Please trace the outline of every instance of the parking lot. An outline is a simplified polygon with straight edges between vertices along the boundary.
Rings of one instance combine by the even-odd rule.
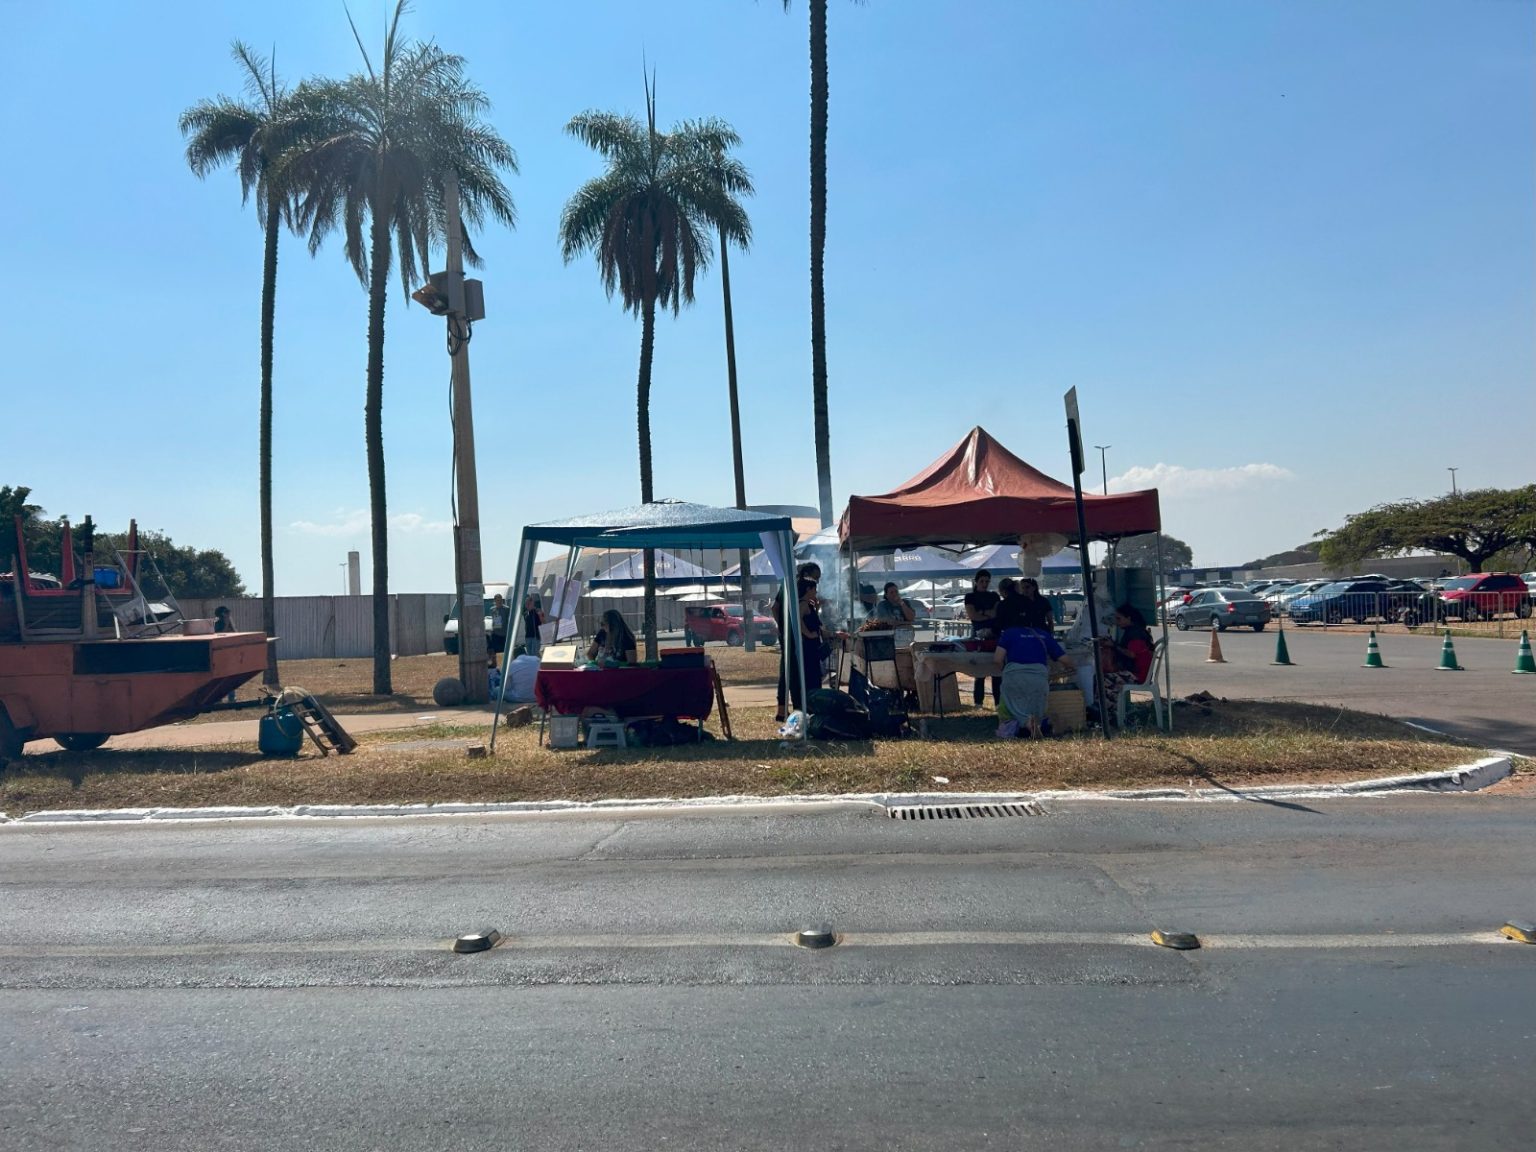
[[[1203,690],[1231,698],[1278,699],[1339,706],[1393,716],[1492,747],[1536,757],[1536,676],[1512,676],[1516,653],[1515,639],[1460,637],[1453,641],[1462,672],[1439,671],[1443,638],[1428,632],[1377,634],[1385,669],[1363,668],[1367,639],[1363,632],[1286,628],[1285,635],[1292,666],[1273,665],[1277,635],[1272,627],[1265,632],[1229,631],[1219,637],[1226,664],[1206,663],[1210,632],[1169,633],[1169,659],[1174,695],[1182,696]]]

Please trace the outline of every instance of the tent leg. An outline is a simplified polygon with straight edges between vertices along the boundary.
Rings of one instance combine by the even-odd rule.
[[[510,663],[506,656],[515,649],[516,641],[523,632],[525,615],[523,608],[532,567],[532,549],[525,529],[522,537],[516,569],[512,600],[508,605],[508,610],[516,613],[507,630],[507,653],[503,657],[502,676],[493,714],[492,732],[489,747],[490,753],[494,755],[497,735],[508,683],[510,679]]]
[[[1158,598],[1155,610],[1161,618],[1163,649],[1162,671],[1164,679],[1165,724],[1167,733],[1173,732],[1173,703],[1171,693],[1171,674],[1169,640],[1166,613],[1163,609],[1162,598],[1165,592],[1163,537],[1159,527],[1157,538],[1157,572]]]

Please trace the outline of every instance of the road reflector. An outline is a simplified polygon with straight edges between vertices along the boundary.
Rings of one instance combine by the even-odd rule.
[[[1151,933],[1151,940],[1159,946],[1177,950],[1192,950],[1202,947],[1198,937],[1195,933],[1157,929]]]
[[[1504,924],[1501,930],[1501,935],[1515,941],[1530,944],[1536,944],[1536,925],[1524,921],[1510,920]]]
[[[501,939],[501,935],[497,929],[485,929],[478,932],[462,935],[456,938],[453,945],[453,951],[457,953],[474,953],[492,949]]]
[[[831,947],[838,942],[835,934],[830,927],[804,928],[795,935],[794,942],[799,947],[810,949],[821,949]]]

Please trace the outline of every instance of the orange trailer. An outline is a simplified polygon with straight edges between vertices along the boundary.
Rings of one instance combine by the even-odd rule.
[[[74,578],[73,547],[65,531],[65,579],[56,586],[29,573],[19,517],[15,571],[0,580],[0,766],[21,755],[26,742],[50,737],[70,751],[99,747],[108,737],[186,719],[206,711],[265,668],[268,639],[262,632],[207,632],[207,622],[185,621],[174,604],[149,603],[136,576],[137,556],[116,555],[117,589],[99,587],[98,580],[107,570],[94,568],[88,518],[85,533],[85,579]]]

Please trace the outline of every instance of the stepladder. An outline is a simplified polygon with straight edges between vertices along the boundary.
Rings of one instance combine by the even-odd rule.
[[[348,754],[356,748],[357,742],[339,723],[327,707],[312,695],[307,695],[288,707],[299,718],[310,738],[323,755],[328,755],[333,751],[340,755]]]

